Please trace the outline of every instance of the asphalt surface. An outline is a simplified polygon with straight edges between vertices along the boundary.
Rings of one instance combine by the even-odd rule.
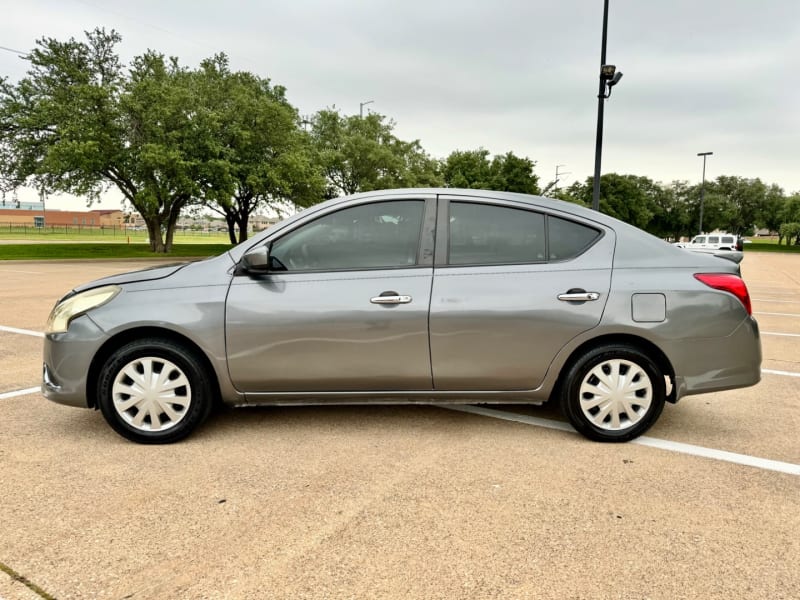
[[[606,445],[588,442],[576,434],[433,407],[329,407],[238,409],[215,415],[196,434],[177,446],[137,446],[116,435],[97,412],[54,405],[37,393],[3,396],[40,385],[41,337],[0,330],[0,597],[7,598],[344,598],[800,598],[800,476],[636,444]],[[800,326],[800,255],[746,254],[743,269],[763,335],[764,369],[770,371],[755,388],[691,397],[668,407],[648,437],[800,465],[800,376]],[[56,299],[82,281],[146,265],[133,262],[0,262],[0,326],[40,332]],[[555,421],[562,419],[552,407],[505,407],[498,410]]]

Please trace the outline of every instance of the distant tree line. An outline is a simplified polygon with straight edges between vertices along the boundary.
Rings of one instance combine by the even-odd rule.
[[[45,193],[64,192],[87,197],[90,202],[112,187],[144,218],[153,252],[169,252],[180,212],[204,206],[225,218],[232,244],[246,239],[250,215],[262,207],[292,205],[300,208],[340,195],[386,188],[438,186],[487,189],[536,194],[542,193],[533,160],[510,152],[492,157],[486,149],[455,151],[442,160],[428,155],[418,140],[403,141],[394,134],[395,122],[380,114],[346,115],[335,109],[324,109],[304,119],[286,98],[286,89],[250,72],[232,72],[225,54],[214,55],[194,70],[152,50],[134,58],[126,68],[115,51],[121,39],[119,33],[98,28],[86,34],[85,41],[42,38],[26,58],[31,65],[26,76],[15,84],[0,78],[0,188],[6,190],[29,185]],[[665,186],[642,176],[609,174],[601,178],[601,210],[662,237],[680,237],[698,232],[700,186],[677,181]],[[723,176],[706,183],[703,229],[719,229],[748,234],[757,226],[777,232],[789,243],[800,243],[800,197],[753,179]],[[557,191],[552,183],[544,188],[557,198],[587,205],[591,202],[592,178]]]
[[[600,210],[660,237],[676,239],[698,233],[700,222],[701,184],[692,185],[684,181],[675,181],[669,184],[657,183],[644,176],[612,174],[601,175],[600,196]],[[764,229],[779,235],[779,242],[800,243],[800,194],[786,195],[779,186],[766,184],[757,178],[751,179],[734,176],[720,176],[712,181],[706,181],[702,223],[704,231],[722,230],[740,235],[753,235],[756,229]],[[591,177],[553,194],[556,198],[591,206],[593,182]]]

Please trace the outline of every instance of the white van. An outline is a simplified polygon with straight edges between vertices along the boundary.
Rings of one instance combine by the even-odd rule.
[[[690,242],[675,244],[681,247],[693,250],[701,249],[706,250],[739,250],[740,246],[736,235],[723,232],[713,232],[708,234],[703,234],[695,236]]]

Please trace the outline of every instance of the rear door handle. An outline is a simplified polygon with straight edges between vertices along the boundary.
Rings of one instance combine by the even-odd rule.
[[[600,294],[596,292],[576,291],[571,290],[566,293],[559,294],[557,297],[560,301],[571,302],[576,302],[595,301],[600,298]]]
[[[409,295],[401,295],[393,291],[385,291],[378,296],[370,299],[370,302],[374,304],[387,304],[391,305],[396,304],[406,304],[412,302],[412,297]]]

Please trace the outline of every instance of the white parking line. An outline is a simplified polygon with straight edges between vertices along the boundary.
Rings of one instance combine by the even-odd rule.
[[[787,376],[794,377],[800,377],[800,373],[796,372],[786,371],[767,369],[762,369],[761,372],[763,373],[777,375]]]
[[[627,443],[641,445],[686,454],[779,472],[800,476],[800,465],[756,457],[673,441],[642,436]],[[574,429],[566,423],[486,408],[478,406],[464,405],[436,405],[442,408],[531,425],[546,428],[576,433]]]
[[[761,315],[779,316],[794,317],[800,317],[800,314],[792,313],[788,313],[766,312],[755,312],[752,314]]]
[[[794,337],[800,337],[800,334],[796,333],[792,333],[772,332],[763,331],[759,333],[762,335],[777,336]]]
[[[0,393],[0,400],[21,396],[27,395],[40,392],[41,388],[39,386],[35,387],[3,393]]]
[[[39,332],[31,330],[15,328],[14,327],[0,326],[0,331],[5,332],[26,335],[44,338],[44,333]]]

